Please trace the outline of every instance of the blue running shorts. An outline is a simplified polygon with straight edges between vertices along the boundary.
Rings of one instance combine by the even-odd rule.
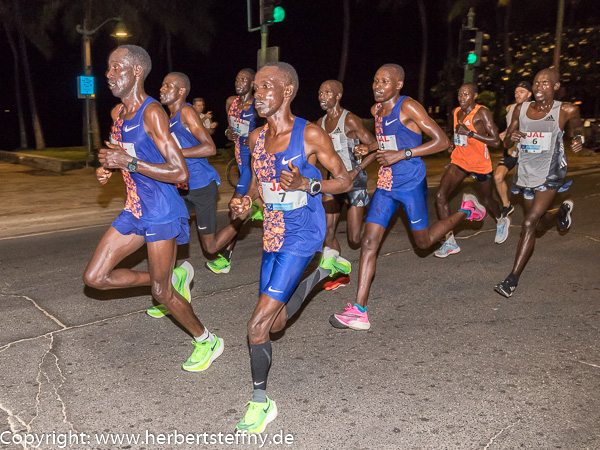
[[[314,256],[299,256],[283,252],[269,252],[263,251],[260,278],[260,290],[259,295],[265,294],[279,302],[286,303],[296,289],[306,268]]]
[[[123,210],[117,218],[113,221],[112,225],[117,231],[123,235],[133,234],[145,237],[146,243],[172,239],[176,238],[177,244],[181,245],[189,242],[189,225],[187,217],[178,218],[168,223],[162,224],[153,224],[147,223],[140,219],[136,219],[131,212]]]
[[[427,200],[427,183],[425,178],[414,189],[406,191],[394,190],[388,191],[377,188],[373,195],[366,220],[367,223],[375,223],[387,229],[389,222],[396,212],[400,204],[402,204],[409,220],[411,230],[421,230],[427,228],[429,224]]]

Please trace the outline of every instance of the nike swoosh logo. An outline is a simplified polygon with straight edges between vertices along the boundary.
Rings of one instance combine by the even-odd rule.
[[[411,224],[415,224],[421,221],[423,219],[418,219],[420,220],[414,221],[411,220]]]
[[[295,159],[300,157],[302,155],[298,155],[294,157],[288,160],[286,160],[284,156],[282,159],[282,163],[283,165],[287,165],[289,162],[294,160]]]
[[[211,351],[214,351],[218,343],[218,342],[215,338],[215,343],[213,345],[211,349]]]
[[[268,413],[269,409],[269,407],[268,407],[264,409],[263,410],[264,413]]]
[[[388,126],[394,122],[398,120],[398,118],[395,119],[389,122],[387,120],[385,123],[386,126]]]
[[[178,124],[178,121],[174,121],[176,122],[170,123],[170,127],[173,127],[177,122]]]
[[[207,226],[203,227],[196,227],[200,230],[203,230],[207,228]]]
[[[254,115],[252,114],[247,114],[249,115],[242,114],[243,119],[244,118],[251,117]]]
[[[270,292],[279,293],[283,293],[283,291],[275,290],[270,287],[272,286],[269,286],[268,291]]]
[[[156,235],[156,233],[146,233],[146,236],[152,236]]]
[[[264,384],[264,381],[263,381],[259,383],[254,382],[254,385],[257,386]]]
[[[244,185],[242,185],[239,184],[235,186],[239,188],[240,187],[244,187]]]
[[[128,132],[140,126],[140,124],[137,125],[132,127],[125,126],[124,129],[125,132]]]

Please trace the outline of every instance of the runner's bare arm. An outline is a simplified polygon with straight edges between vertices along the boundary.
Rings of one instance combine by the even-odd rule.
[[[491,147],[498,147],[501,145],[501,141],[498,135],[498,130],[493,120],[492,112],[486,108],[480,108],[477,112],[480,118],[485,131],[486,135],[481,134],[483,133],[476,132],[473,136],[473,138],[478,140]]]
[[[515,108],[512,115],[511,122],[508,127],[504,141],[504,145],[506,148],[510,148],[514,142],[519,142],[521,138],[527,135],[519,130],[519,118],[522,104],[518,104]]]
[[[573,137],[572,144],[572,151],[577,152],[581,151],[583,147],[582,137],[584,132],[583,123],[580,116],[580,112],[578,107],[570,103],[562,103],[561,108],[561,117],[564,114],[566,124],[561,124],[563,130],[567,124]]]
[[[252,170],[252,176],[248,188],[247,194],[243,197],[239,194],[235,193],[230,201],[229,206],[233,219],[239,216],[242,216],[250,209],[252,201],[258,197],[258,180],[256,177],[256,173]],[[257,128],[250,133],[249,140],[250,149],[253,149],[262,128]],[[254,156],[251,159],[251,167],[254,167]]]
[[[191,106],[186,105],[182,107],[180,115],[182,123],[194,136],[198,140],[200,144],[189,148],[181,149],[182,153],[185,158],[204,158],[216,155],[216,147],[207,129],[203,126],[197,113]]]

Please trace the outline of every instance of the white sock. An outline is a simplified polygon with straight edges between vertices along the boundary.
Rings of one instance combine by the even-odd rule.
[[[453,232],[451,232],[447,235],[447,239],[451,244],[456,245],[456,243],[455,238]]]
[[[203,334],[197,337],[194,337],[195,340],[199,342],[205,341],[212,342],[215,340],[215,336],[211,333],[210,333],[206,327],[203,333]]]
[[[336,258],[340,255],[338,251],[329,247],[325,246],[323,249],[323,259],[328,259],[326,258],[334,257]]]
[[[172,273],[171,281],[172,285],[175,285],[177,282],[177,275],[176,277],[175,273]]]

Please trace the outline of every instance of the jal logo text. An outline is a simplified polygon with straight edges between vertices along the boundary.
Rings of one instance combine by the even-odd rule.
[[[542,138],[544,137],[544,133],[540,132],[531,132],[527,133],[527,135],[528,138],[533,138],[537,137]]]
[[[280,184],[274,180],[272,182],[272,187],[270,187],[270,191],[281,191]]]

